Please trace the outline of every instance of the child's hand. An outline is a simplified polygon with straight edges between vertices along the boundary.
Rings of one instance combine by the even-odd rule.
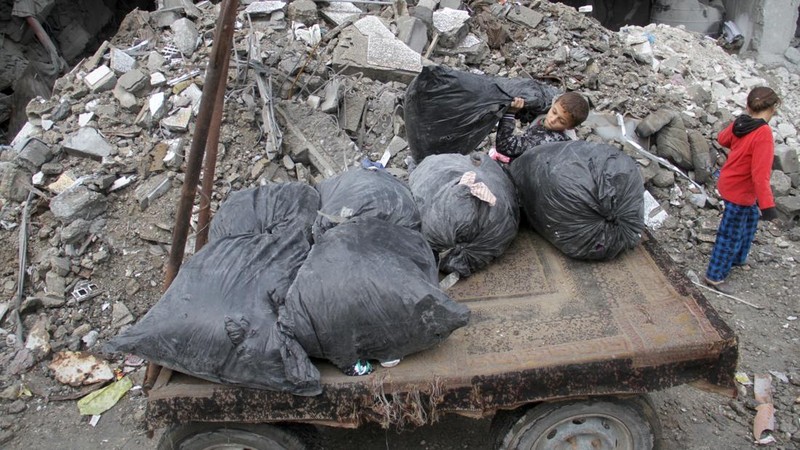
[[[520,110],[524,107],[524,99],[517,97],[516,97],[512,100],[511,104],[507,110],[507,113],[514,114]]]

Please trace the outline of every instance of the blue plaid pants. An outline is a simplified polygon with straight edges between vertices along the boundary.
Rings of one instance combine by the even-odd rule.
[[[759,216],[758,205],[744,206],[725,201],[725,207],[722,219],[716,237],[715,243],[705,277],[713,281],[720,281],[727,277],[733,265],[744,265],[756,233]]]

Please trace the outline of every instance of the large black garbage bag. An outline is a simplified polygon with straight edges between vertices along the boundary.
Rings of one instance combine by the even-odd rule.
[[[455,302],[439,289],[436,266],[431,249],[419,232],[374,218],[357,218],[328,230],[314,245],[288,293],[285,307],[280,314],[280,322],[287,329],[293,330],[295,336],[310,356],[328,359],[340,368],[350,368],[358,359],[394,360],[431,347],[447,338],[452,331],[467,324],[470,313],[467,307]]]
[[[316,217],[320,204],[319,194],[314,188],[304,183],[291,182],[289,183],[273,183],[232,193],[221,205],[210,223],[209,240],[213,241],[226,236],[242,234],[279,234],[296,230],[303,230],[310,241],[312,224]]]
[[[321,201],[320,213],[314,222],[313,233],[315,240],[330,228],[353,217],[372,217],[387,221],[412,229],[419,230],[420,224],[419,212],[407,185],[384,170],[375,170],[356,168],[325,180],[317,186]]]
[[[145,358],[154,363],[211,381],[288,392],[299,395],[315,395],[321,392],[319,373],[299,343],[279,327],[273,306],[282,304],[291,283],[309,250],[309,243],[301,231],[279,235],[240,235],[223,238],[209,243],[181,268],[174,281],[156,305],[134,325],[110,341],[104,349],[109,352],[129,352]]]
[[[525,107],[517,116],[529,122],[539,114],[546,113],[559,90],[550,86],[531,79],[494,77],[459,71],[443,66],[425,66],[406,89],[404,104],[404,118],[411,155],[418,163],[431,154],[454,153],[468,154],[474,150],[491,132],[515,96],[525,99]]]
[[[422,233],[440,257],[439,268],[444,273],[456,272],[463,276],[467,276],[483,267],[504,252],[516,235],[519,223],[519,206],[513,182],[501,167],[486,155],[477,153],[471,156],[461,155],[433,155],[425,159],[410,175],[410,186],[422,218]],[[496,199],[494,207],[472,194],[469,186],[460,183],[466,172],[476,173],[475,182],[483,182]]]
[[[639,243],[644,226],[643,213],[644,186],[642,178],[634,160],[610,145],[580,141],[572,141],[540,145],[512,162],[510,170],[520,196],[521,205],[534,229],[565,254],[573,258],[592,260],[608,260]]]

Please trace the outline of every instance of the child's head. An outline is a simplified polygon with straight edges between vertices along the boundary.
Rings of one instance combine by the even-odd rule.
[[[747,98],[747,108],[752,113],[761,113],[771,108],[777,109],[781,102],[780,98],[777,95],[772,88],[760,86],[752,89]]]
[[[562,131],[574,128],[586,120],[589,112],[589,103],[583,96],[575,92],[567,92],[556,99],[548,112],[544,122],[544,127],[554,131]]]

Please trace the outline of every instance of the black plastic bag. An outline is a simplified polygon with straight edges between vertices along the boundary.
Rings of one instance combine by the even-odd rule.
[[[109,352],[127,352],[135,354],[157,364],[211,381],[287,392],[299,395],[315,395],[321,392],[319,373],[299,343],[279,327],[273,307],[282,305],[287,291],[309,250],[309,243],[301,231],[279,235],[240,235],[223,238],[210,243],[183,265],[174,281],[156,305],[134,325],[110,341],[104,349]]]
[[[515,96],[525,99],[525,108],[516,115],[529,123],[538,115],[547,112],[558,90],[550,86],[531,79],[495,77],[459,71],[443,66],[429,66],[424,68],[407,87],[404,103],[404,118],[411,155],[418,163],[431,154],[456,153],[469,154],[489,135]]]
[[[576,259],[605,260],[613,258],[623,251],[635,247],[640,240],[644,225],[644,186],[640,173],[634,160],[610,145],[580,141],[570,141],[542,145],[526,152],[511,163],[510,170],[527,217],[535,230],[565,254]]]
[[[419,232],[374,218],[356,218],[328,230],[314,245],[290,289],[279,319],[285,329],[291,330],[310,356],[328,359],[341,369],[349,368],[359,359],[391,361],[433,346],[447,338],[452,331],[467,324],[470,312],[468,308],[452,300],[439,289],[436,266],[431,249]]]
[[[303,230],[309,240],[311,239],[311,229],[320,205],[319,195],[314,188],[304,183],[292,182],[288,183],[273,183],[232,193],[221,205],[210,223],[209,242],[227,236],[242,234],[280,234],[288,231]]]
[[[355,168],[323,181],[317,187],[320,194],[320,211],[313,225],[313,234],[315,241],[327,230],[354,217],[373,217],[418,231],[420,226],[420,216],[410,191],[407,185],[384,170],[375,170]]]
[[[440,254],[439,269],[446,273],[456,272],[461,276],[468,276],[486,265],[505,251],[516,235],[519,223],[519,206],[513,182],[499,164],[484,154],[475,153],[471,156],[459,155],[433,155],[425,159],[410,175],[410,186],[422,218],[422,232],[434,250]],[[494,206],[472,195],[469,186],[459,183],[466,172],[476,172],[475,182],[483,182],[496,199]]]

